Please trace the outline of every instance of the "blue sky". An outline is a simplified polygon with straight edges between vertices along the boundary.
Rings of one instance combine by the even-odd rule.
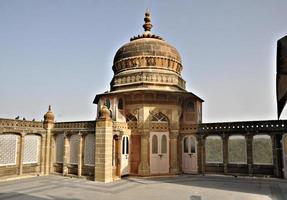
[[[153,32],[163,38],[177,48],[181,55],[184,67],[182,75],[187,82],[187,88],[205,100],[203,107],[203,122],[276,119],[276,95],[275,91],[276,63],[276,41],[287,34],[286,17],[287,0],[217,0],[184,0],[180,1],[162,0],[153,1],[115,0],[111,1],[105,0],[40,0],[1,0],[0,5],[0,111],[0,118],[13,118],[19,115],[21,118],[41,120],[50,103],[58,121],[71,120],[90,120],[95,119],[96,106],[92,104],[94,96],[109,89],[109,83],[113,76],[112,67],[113,57],[119,47],[129,41],[130,37],[143,33],[142,27],[145,9],[149,8],[152,14]],[[286,108],[281,119],[287,119]]]

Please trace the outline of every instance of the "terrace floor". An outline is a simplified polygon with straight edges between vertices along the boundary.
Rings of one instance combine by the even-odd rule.
[[[109,199],[124,200],[157,200],[161,199],[168,200],[243,200],[287,200],[287,180],[267,178],[258,178],[242,177],[238,178],[223,176],[216,176],[184,175],[172,177],[143,178],[129,177],[115,182],[106,184],[98,182],[89,181],[84,179],[65,177],[54,175],[35,177],[0,182],[0,199],[19,200],[79,200],[88,199],[105,200]]]

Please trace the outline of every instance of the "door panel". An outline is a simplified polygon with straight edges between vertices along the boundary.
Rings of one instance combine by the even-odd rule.
[[[150,170],[151,174],[165,174],[169,173],[169,142],[168,133],[165,132],[165,133],[160,132],[156,133],[152,132],[150,135],[150,150],[151,148],[150,155]]]
[[[197,142],[195,137],[193,136],[187,136],[183,138],[182,145],[182,169],[184,173],[197,173]]]
[[[121,148],[122,146],[121,150],[122,148],[121,157],[121,175],[125,175],[129,174],[129,137],[125,135],[123,136],[122,137],[122,141]]]

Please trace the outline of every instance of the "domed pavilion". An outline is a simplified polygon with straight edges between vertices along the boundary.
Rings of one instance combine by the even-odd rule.
[[[101,111],[103,107],[110,109],[110,116],[113,123],[113,145],[112,149],[113,157],[113,176],[126,174],[145,175],[177,174],[179,171],[179,158],[177,152],[179,140],[184,136],[179,134],[180,127],[192,124],[197,124],[201,122],[201,107],[203,100],[190,92],[186,91],[185,82],[181,76],[181,72],[183,68],[180,55],[176,48],[167,42],[161,37],[156,35],[151,32],[152,27],[150,11],[146,11],[144,21],[144,33],[140,35],[132,37],[129,42],[118,49],[114,58],[112,67],[114,74],[110,86],[110,91],[97,95],[93,103],[98,104],[97,127],[99,123],[103,123]],[[121,146],[126,156],[120,159],[120,169],[117,169],[117,159],[115,159],[117,152],[117,146]],[[197,173],[197,166],[192,167],[191,172]],[[187,139],[195,141],[194,137]],[[115,131],[118,127],[119,132]],[[97,128],[96,133],[100,132]]]

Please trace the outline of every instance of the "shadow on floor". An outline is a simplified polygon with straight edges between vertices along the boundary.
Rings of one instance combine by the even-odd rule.
[[[49,195],[48,194],[48,198],[34,196],[26,194],[14,192],[9,192],[11,193],[0,193],[0,200],[78,200],[80,199],[73,198],[69,198],[57,197]]]

